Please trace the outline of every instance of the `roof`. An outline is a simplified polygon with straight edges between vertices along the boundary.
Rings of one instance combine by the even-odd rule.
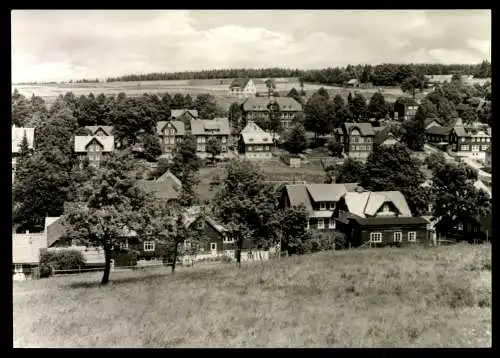
[[[12,264],[38,264],[40,259],[40,249],[43,249],[47,247],[47,243],[46,236],[42,233],[34,233],[30,234],[12,234]]]
[[[346,83],[348,84],[352,84],[359,83],[359,80],[355,78],[351,79]]]
[[[240,133],[245,144],[250,144],[248,143],[257,144],[267,144],[272,143],[272,136],[261,128],[253,121],[248,121],[247,125],[243,129]]]
[[[157,127],[156,125],[157,133],[161,134],[165,127],[168,123],[171,123],[176,130],[176,131],[175,135],[182,136],[185,134],[185,127],[183,122],[181,121],[172,120],[170,121],[161,121],[157,122]]]
[[[192,206],[185,209],[183,216],[184,216],[184,223],[187,228],[198,219],[202,213],[201,206]],[[226,232],[228,230],[224,226],[220,224],[213,218],[209,216],[205,215],[204,217],[206,222],[208,222],[214,229],[220,233]]]
[[[177,187],[182,187],[182,182],[169,170],[167,170],[167,171],[155,181],[160,182],[169,182],[173,184],[179,186]]]
[[[34,128],[17,127],[13,126],[12,127],[12,153],[18,153],[20,148],[19,147],[21,143],[25,132],[27,139],[29,148],[32,149],[34,148]]]
[[[247,85],[250,80],[251,79],[245,78],[247,79],[241,78],[237,78],[232,81],[230,85],[230,88],[234,88],[236,87],[243,88]]]
[[[181,116],[187,112],[187,113],[191,114],[194,118],[198,118],[198,110],[192,109],[175,109],[171,110],[171,118],[177,118]]]
[[[374,144],[380,145],[386,141],[388,139],[392,137],[396,142],[397,140],[397,139],[395,135],[391,132],[389,126],[384,128],[376,131],[373,141]]]
[[[326,201],[338,201],[347,191],[347,187],[343,184],[305,184],[306,188],[309,194],[315,202]]]
[[[435,122],[436,125],[441,127],[442,126],[440,122],[435,118],[429,118],[425,120],[424,121],[424,125],[426,129],[430,124],[431,124]]]
[[[362,136],[371,136],[375,135],[375,132],[373,131],[373,127],[371,123],[364,122],[360,123],[353,123],[346,122],[344,125],[349,134],[354,128],[358,128]]]
[[[446,81],[451,81],[452,75],[425,75],[425,76],[430,82],[441,83],[445,82]]]
[[[425,130],[425,131],[427,134],[440,135],[449,135],[451,131],[454,128],[450,127],[432,126],[431,127]]]
[[[302,105],[292,97],[275,97],[271,99],[266,97],[253,97],[248,99],[244,101],[243,106],[244,111],[268,111],[268,105],[274,101],[277,103],[281,111],[302,111]]]
[[[285,189],[287,192],[291,207],[292,206],[297,206],[304,205],[309,215],[314,215],[314,211],[311,204],[308,192],[305,185],[285,185]]]
[[[366,226],[371,226],[394,225],[405,225],[416,224],[423,225],[427,226],[428,222],[427,220],[421,217],[379,217],[359,218],[353,217],[352,220],[356,221],[359,225]]]
[[[467,132],[463,126],[455,126],[453,128],[455,132],[458,137],[468,137],[471,135],[467,133]]]
[[[112,126],[103,126],[97,125],[99,126],[86,126],[84,127],[90,131],[91,131],[92,135],[95,135],[98,130],[101,129],[109,136],[111,135],[114,127]]]
[[[201,135],[205,134],[218,135],[230,135],[230,131],[229,122],[227,118],[215,118],[212,120],[191,120],[191,131],[193,135]],[[210,132],[214,130],[214,132]]]
[[[344,196],[347,207],[350,212],[361,217],[372,216],[376,213],[385,202],[392,202],[396,207],[399,210],[400,216],[412,217],[411,212],[405,199],[402,193],[398,191],[382,191],[380,192],[347,192]]]
[[[169,200],[178,199],[180,195],[180,191],[182,187],[178,186],[176,181],[171,179],[167,181],[165,177],[162,181],[156,180],[152,181],[144,180],[138,180],[137,183],[139,187],[145,191],[150,193],[154,195],[158,199],[165,200]]]
[[[110,152],[114,150],[114,136],[74,136],[74,146],[75,152],[79,153],[87,151],[87,147],[92,141],[96,141],[101,144],[103,152]]]
[[[47,237],[47,247],[51,247],[55,243],[65,234],[65,228],[62,222],[61,217],[46,217],[45,222],[45,229]]]

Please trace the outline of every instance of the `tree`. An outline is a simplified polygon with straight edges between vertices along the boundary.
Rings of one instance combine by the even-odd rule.
[[[193,100],[190,94],[186,94],[184,98],[184,108],[189,109],[191,109],[193,106],[194,105]]]
[[[418,89],[423,90],[424,80],[423,82],[423,78],[424,77],[420,78],[414,75],[413,76],[407,77],[401,84],[401,90],[405,93],[409,93],[411,94],[413,98],[415,98],[416,90]]]
[[[261,232],[261,228],[266,225],[266,220],[273,210],[268,210],[274,206],[270,202],[270,195],[269,188],[264,182],[264,176],[249,160],[238,160],[232,159],[226,169],[227,171],[226,176],[222,181],[222,185],[214,200],[216,213],[218,217],[236,243],[236,257],[238,265],[241,267],[241,253],[244,240],[252,240],[254,234]]]
[[[356,92],[353,99],[352,100],[352,104],[350,110],[351,111],[353,116],[356,121],[363,121],[366,117],[367,109],[366,100],[364,96],[360,93]]]
[[[214,96],[208,93],[204,93],[206,94],[201,94],[197,95],[193,105],[198,111],[199,118],[206,119],[212,119],[216,117],[219,109],[218,110],[217,102]]]
[[[446,165],[446,160],[443,153],[440,151],[436,152],[434,152],[425,158],[424,162],[430,170],[434,172],[438,170],[439,170]]]
[[[307,230],[308,214],[305,207],[303,205],[295,207],[295,206],[286,208],[275,213],[279,214],[278,227],[281,238],[281,252],[285,251],[288,255],[299,254],[303,252],[303,248],[305,245],[311,238],[310,232]]]
[[[317,94],[323,97],[327,100],[329,99],[329,95],[327,90],[325,88],[321,87],[317,92]]]
[[[110,267],[113,250],[126,239],[126,233],[130,230],[134,230],[138,233],[138,237],[146,236],[150,228],[144,214],[144,207],[149,200],[148,196],[135,186],[134,180],[127,175],[129,168],[130,159],[121,155],[110,155],[101,165],[90,179],[77,189],[77,194],[75,200],[66,204],[63,217],[63,222],[67,228],[66,234],[76,240],[90,246],[103,247],[105,256],[105,270],[100,284],[106,285],[109,281]]]
[[[463,121],[464,124],[470,125],[475,123],[478,122],[479,118],[476,110],[470,106],[466,106],[465,110],[461,113],[461,117]]]
[[[478,69],[475,75],[476,78],[491,78],[491,64],[489,61],[485,60],[483,60]]]
[[[170,168],[171,172],[175,175],[182,181],[182,175],[185,169],[195,172],[199,170],[200,166],[200,161],[197,155],[197,151],[196,142],[194,136],[190,135],[186,135],[181,142],[177,145],[175,149],[174,154]]]
[[[305,124],[306,129],[309,130],[314,131],[316,140],[318,135],[326,134],[330,132],[332,128],[329,128],[331,113],[329,112],[330,108],[328,99],[318,93],[314,93],[308,100],[305,106],[304,106]]]
[[[212,162],[215,162],[215,157],[221,153],[222,149],[220,141],[216,138],[214,137],[210,137],[207,142],[206,145],[206,152],[212,156]]]
[[[370,65],[366,65],[363,67],[363,71],[361,77],[361,83],[366,83],[370,82],[371,72],[371,67]]]
[[[24,95],[20,94],[16,88],[12,96],[12,114],[11,112],[12,123],[18,127],[23,127],[30,118],[32,114],[29,102]]]
[[[426,179],[420,169],[420,161],[411,157],[411,154],[407,147],[403,145],[396,144],[395,146],[379,146],[368,156],[364,171],[361,180],[361,186],[366,189],[373,191],[377,191],[394,190],[401,191],[405,197],[412,212],[418,215],[427,209],[428,198],[423,195],[423,189],[421,186]]]
[[[170,164],[168,160],[164,158],[160,158],[157,163],[157,166],[155,170],[153,175],[155,179],[159,178],[169,170]]]
[[[278,103],[276,101],[272,101],[272,102],[268,104],[269,122],[269,129],[272,131],[273,135],[273,140],[274,140],[276,133],[280,132],[282,128],[281,117],[280,107]]]
[[[267,79],[265,82],[266,87],[268,90],[268,96],[269,98],[275,89],[276,87],[274,80],[270,79]]]
[[[351,158],[347,158],[339,168],[326,168],[328,174],[328,172],[333,169],[337,170],[337,175],[334,182],[341,183],[359,183],[362,179],[364,172],[365,168],[363,163],[355,159]]]
[[[435,200],[434,207],[434,216],[438,218],[445,217],[452,218],[456,217],[461,218],[483,216],[489,213],[490,209],[490,200],[484,191],[474,187],[474,183],[477,179],[477,172],[468,167],[464,164],[451,163],[447,163],[443,166],[440,166],[435,169],[433,179],[432,189]]]
[[[304,81],[302,78],[298,81],[300,82],[300,87],[301,89],[300,94],[301,96],[305,96],[306,94],[304,90]]]
[[[375,92],[372,96],[369,103],[367,110],[367,111],[369,118],[374,118],[378,120],[384,118],[387,114],[387,106],[383,95],[379,92]]]
[[[162,154],[162,150],[157,136],[147,133],[142,136],[143,145],[144,149],[144,154],[147,160],[150,161],[156,161],[156,158]]]
[[[335,119],[335,127],[342,127],[344,123],[350,121],[352,117],[352,115],[346,105],[344,100],[341,95],[337,94],[334,98],[333,101],[333,105],[332,109],[333,111],[333,115]]]
[[[175,93],[173,97],[170,104],[171,109],[181,109],[185,108],[184,95],[181,93]]]
[[[410,149],[416,151],[422,151],[424,147],[426,141],[425,132],[425,128],[422,122],[415,118],[414,119],[403,122],[402,127],[402,140],[406,145]]]
[[[241,123],[242,119],[242,113],[240,105],[236,102],[233,102],[230,106],[229,110],[228,119],[230,124],[232,128],[239,132],[243,127],[243,124]]]
[[[306,149],[308,144],[307,139],[305,128],[300,124],[293,126],[287,134],[285,138],[284,145],[285,149],[291,153],[296,154],[302,153]]]
[[[337,157],[342,158],[343,146],[343,145],[334,138],[330,138],[328,141],[328,149],[332,154],[333,157]]]

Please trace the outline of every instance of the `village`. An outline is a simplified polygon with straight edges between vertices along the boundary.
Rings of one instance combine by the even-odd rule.
[[[126,227],[112,251],[111,269],[183,264],[190,265],[197,261],[232,261],[265,260],[283,255],[311,252],[311,248],[305,249],[307,239],[316,244],[315,250],[386,246],[434,245],[451,240],[478,242],[487,241],[492,234],[490,205],[491,199],[491,128],[487,121],[480,121],[486,108],[491,107],[491,84],[473,84],[473,76],[428,76],[409,89],[408,95],[386,104],[381,87],[369,100],[359,94],[360,81],[356,79],[346,81],[347,103],[338,95],[333,98],[322,88],[307,98],[295,87],[284,96],[277,92],[274,79],[265,80],[267,91],[258,93],[252,78],[235,78],[228,87],[227,97],[233,101],[226,117],[207,109],[208,96],[199,95],[193,104],[191,98],[183,104],[172,102],[179,96],[161,98],[162,102],[170,100],[168,113],[161,113],[165,106],[156,109],[157,118],[148,117],[152,132],[147,125],[130,130],[130,124],[95,118],[88,121],[93,124],[73,129],[71,152],[79,168],[98,168],[106,163],[107,157],[126,152],[130,153],[137,186],[165,205],[181,204],[186,236],[176,241],[175,257],[172,252],[172,241],[153,237],[147,239]],[[19,225],[13,228],[13,279],[23,280],[56,273],[81,272],[105,268],[106,256],[102,246],[72,238],[63,216],[45,216],[31,231]],[[274,221],[278,212],[301,208],[304,218],[303,229],[310,239],[290,237],[291,233],[284,234],[279,222],[269,238],[262,238],[254,231],[243,238],[234,238],[242,232],[233,230],[233,220],[220,214],[214,197],[224,184],[226,168],[240,161],[248,161],[253,169],[272,174],[281,169],[282,174],[264,180],[275,192],[276,199],[272,213]],[[419,192],[415,195],[429,200],[415,204],[415,198],[405,197],[404,193],[429,190],[432,186],[432,169],[437,176],[436,159],[440,164],[472,169],[476,174],[466,184],[487,195],[476,207],[486,210],[475,213],[435,210],[436,200]],[[362,166],[386,155],[401,145],[411,156],[410,164],[423,171],[422,180],[404,185],[387,180],[384,184],[362,178]],[[12,181],[15,188],[20,167],[37,151],[42,123],[38,122],[36,127],[12,125]],[[190,153],[201,161],[200,171],[209,175],[196,183],[177,165],[189,165]],[[83,261],[64,266],[43,261],[75,250],[81,253]],[[52,105],[50,112],[72,109],[77,100],[69,92]],[[457,103],[455,112],[447,113],[435,110],[435,100]],[[320,175],[306,177],[299,175],[312,163],[318,163]],[[193,197],[187,204],[183,197],[187,186]],[[422,92],[424,82],[427,91],[416,101],[415,92]],[[406,167],[395,167],[394,171],[406,171]],[[362,187],[361,182],[367,183],[372,189]],[[109,99],[98,96],[101,103]],[[449,200],[468,200],[468,198],[453,198]],[[437,205],[450,207],[438,201]]]

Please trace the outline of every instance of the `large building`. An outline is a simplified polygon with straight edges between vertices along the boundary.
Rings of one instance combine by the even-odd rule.
[[[197,153],[200,158],[205,158],[210,155],[206,152],[206,145],[211,138],[217,139],[221,145],[221,152],[220,157],[228,157],[228,139],[231,134],[228,118],[216,118],[212,120],[191,120],[191,134],[195,137],[197,146]]]
[[[463,126],[455,126],[450,133],[450,142],[452,151],[456,152],[459,156],[472,158],[481,161],[485,161],[486,157],[486,152],[490,144],[490,140],[491,138],[489,134],[482,130],[470,129]]]
[[[365,160],[373,150],[373,142],[375,134],[371,123],[344,123],[343,128],[337,128],[335,132],[338,140],[344,145],[344,151],[348,157],[360,160]]]
[[[271,149],[273,144],[272,136],[259,127],[257,124],[250,120],[240,133],[240,137],[238,145],[238,151],[248,159],[268,159],[272,157]]]
[[[255,84],[252,79],[247,79],[239,78],[233,80],[229,86],[228,95],[230,97],[242,98],[255,97],[257,92]]]
[[[168,158],[172,158],[172,154],[175,149],[176,145],[182,141],[185,134],[185,129],[184,122],[175,120],[169,121],[161,121],[157,122],[156,128],[163,154]]]
[[[261,119],[270,119],[270,108],[272,104],[277,104],[277,108],[279,108],[279,114],[281,123],[283,129],[288,129],[296,115],[303,112],[302,105],[294,99],[290,97],[256,97],[247,99],[242,105],[242,115],[245,121],[251,120],[255,121]]]
[[[114,151],[114,136],[74,136],[74,150],[78,155],[80,160],[87,158],[89,161],[89,165],[97,167],[100,163],[104,156]]]

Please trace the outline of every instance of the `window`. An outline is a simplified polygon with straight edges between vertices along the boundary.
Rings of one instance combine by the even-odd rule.
[[[214,251],[217,249],[217,244],[213,242],[211,243],[210,244],[210,248],[213,252]]]
[[[329,208],[330,210],[334,210],[335,206],[335,203],[334,202],[330,202],[329,204]]]
[[[394,242],[401,242],[402,240],[402,232],[394,232]]]
[[[472,151],[479,151],[479,145],[472,145]]]
[[[310,229],[310,225],[309,220],[308,218],[306,226],[306,230],[309,230]]]
[[[352,136],[352,142],[354,143],[358,143],[359,139],[359,137],[357,136]]]
[[[232,238],[225,236],[223,239],[223,243],[234,243],[234,238]]]
[[[408,241],[413,242],[417,241],[416,240],[416,232],[408,232]]]
[[[331,218],[329,220],[329,229],[335,229],[336,227],[335,220]]]
[[[144,244],[144,251],[155,251],[155,242],[153,241],[145,241]]]
[[[249,152],[253,151],[253,147],[252,146],[248,146],[248,150]]]
[[[205,225],[205,223],[203,219],[202,219],[198,221],[198,228],[200,229],[204,229]]]
[[[198,151],[204,152],[205,150],[205,146],[203,145],[199,145],[198,147]]]
[[[127,238],[124,242],[120,242],[120,249],[128,249],[128,240]]]
[[[467,145],[462,145],[461,148],[462,151],[468,151],[469,150],[469,146]]]
[[[463,223],[458,223],[458,230],[462,231],[463,229]]]
[[[319,220],[318,218],[317,227],[319,229],[324,229],[325,225],[324,224],[324,219],[320,218]]]
[[[222,137],[222,143],[226,143],[226,137]]]
[[[486,151],[488,147],[487,145],[483,145],[482,148],[483,151]]]
[[[322,202],[320,204],[320,210],[326,210],[326,203]]]
[[[224,144],[222,145],[221,146],[221,151],[223,151],[223,152],[227,150],[226,145]]]
[[[382,233],[378,232],[374,232],[370,233],[370,242],[374,243],[378,243],[382,242]]]
[[[267,144],[265,147],[264,145],[264,150],[267,151],[269,151],[269,147]]]
[[[22,273],[23,271],[23,265],[21,264],[15,264],[15,273]]]
[[[466,140],[463,136],[461,139],[462,142],[465,142]]]
[[[490,142],[490,138],[486,138],[486,142],[489,143]]]

